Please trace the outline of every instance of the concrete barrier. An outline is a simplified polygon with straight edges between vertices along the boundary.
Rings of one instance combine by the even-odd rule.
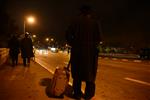
[[[139,55],[135,54],[122,54],[108,53],[100,53],[99,56],[104,57],[111,57],[118,58],[131,59],[139,59]]]
[[[4,64],[7,60],[8,58],[9,53],[9,49],[7,48],[0,48],[0,65]]]

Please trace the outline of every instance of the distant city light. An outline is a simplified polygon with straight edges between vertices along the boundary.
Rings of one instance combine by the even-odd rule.
[[[51,41],[54,41],[53,37],[52,39],[51,37]]]
[[[103,44],[102,40],[100,43],[101,44]]]
[[[25,33],[29,35],[29,32],[27,32]]]

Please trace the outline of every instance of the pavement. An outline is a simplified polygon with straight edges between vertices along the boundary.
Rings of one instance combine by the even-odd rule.
[[[64,98],[58,99],[60,98],[56,98],[50,97],[48,93],[47,94],[48,87],[53,76],[53,74],[52,74],[45,69],[37,63],[33,61],[31,61],[30,66],[24,67],[22,63],[22,59],[20,57],[19,59],[19,63],[17,66],[13,67],[8,62],[0,67],[0,100],[74,100],[65,95]]]

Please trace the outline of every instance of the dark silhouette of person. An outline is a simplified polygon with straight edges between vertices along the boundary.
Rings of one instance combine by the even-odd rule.
[[[20,48],[19,45],[19,41],[16,35],[12,35],[11,39],[10,39],[8,44],[9,50],[9,54],[12,61],[12,66],[14,66],[18,64],[18,54],[20,53],[19,48]]]
[[[25,36],[21,41],[21,55],[23,59],[23,63],[25,67],[28,63],[28,67],[30,64],[30,58],[33,57],[34,57],[33,50],[33,46],[31,38],[30,39],[29,34],[25,34]]]
[[[86,99],[84,100],[90,100],[95,94],[95,83],[97,70],[98,62],[98,51],[99,53],[97,46],[99,45],[101,37],[100,38],[100,33],[98,24],[96,18],[93,17],[93,11],[90,6],[86,5],[83,5],[80,9],[81,12],[80,15],[75,18],[68,28],[66,32],[66,38],[67,42],[71,47],[71,60],[70,58],[71,64],[71,72],[73,80],[73,96],[74,98],[79,100],[82,96]],[[86,82],[86,86],[84,96],[83,93],[81,91],[81,84],[82,82]]]

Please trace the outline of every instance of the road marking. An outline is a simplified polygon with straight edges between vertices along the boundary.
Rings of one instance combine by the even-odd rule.
[[[150,86],[150,83],[139,80],[134,79],[126,77],[127,78],[123,78],[126,80],[138,83],[145,85],[146,85]]]
[[[118,58],[114,58],[104,57],[100,57],[98,58],[107,60],[109,59],[114,60],[118,60]],[[135,60],[133,59],[132,61],[137,63],[141,63],[143,61],[141,60]],[[127,59],[121,59],[120,57],[121,61],[130,61]],[[150,62],[149,61],[149,63],[150,63]]]
[[[39,62],[41,61],[37,58],[35,58],[35,61],[39,64],[44,68],[50,72],[50,73],[54,74],[54,71],[46,67],[46,63],[45,65],[44,62]]]
[[[140,60],[135,60],[132,62],[143,62]]]
[[[110,59],[108,57],[104,57],[104,59],[107,59],[105,60]]]
[[[53,74],[54,74],[54,71],[46,67],[45,64],[41,63],[39,59],[37,58],[35,58],[35,61],[48,71]],[[70,79],[69,84],[71,87],[73,85]],[[84,89],[83,88],[81,89],[84,94]],[[65,61],[64,63],[66,63]]]
[[[122,61],[128,61],[128,59],[122,59]]]
[[[119,60],[116,58],[112,58],[112,60]]]

